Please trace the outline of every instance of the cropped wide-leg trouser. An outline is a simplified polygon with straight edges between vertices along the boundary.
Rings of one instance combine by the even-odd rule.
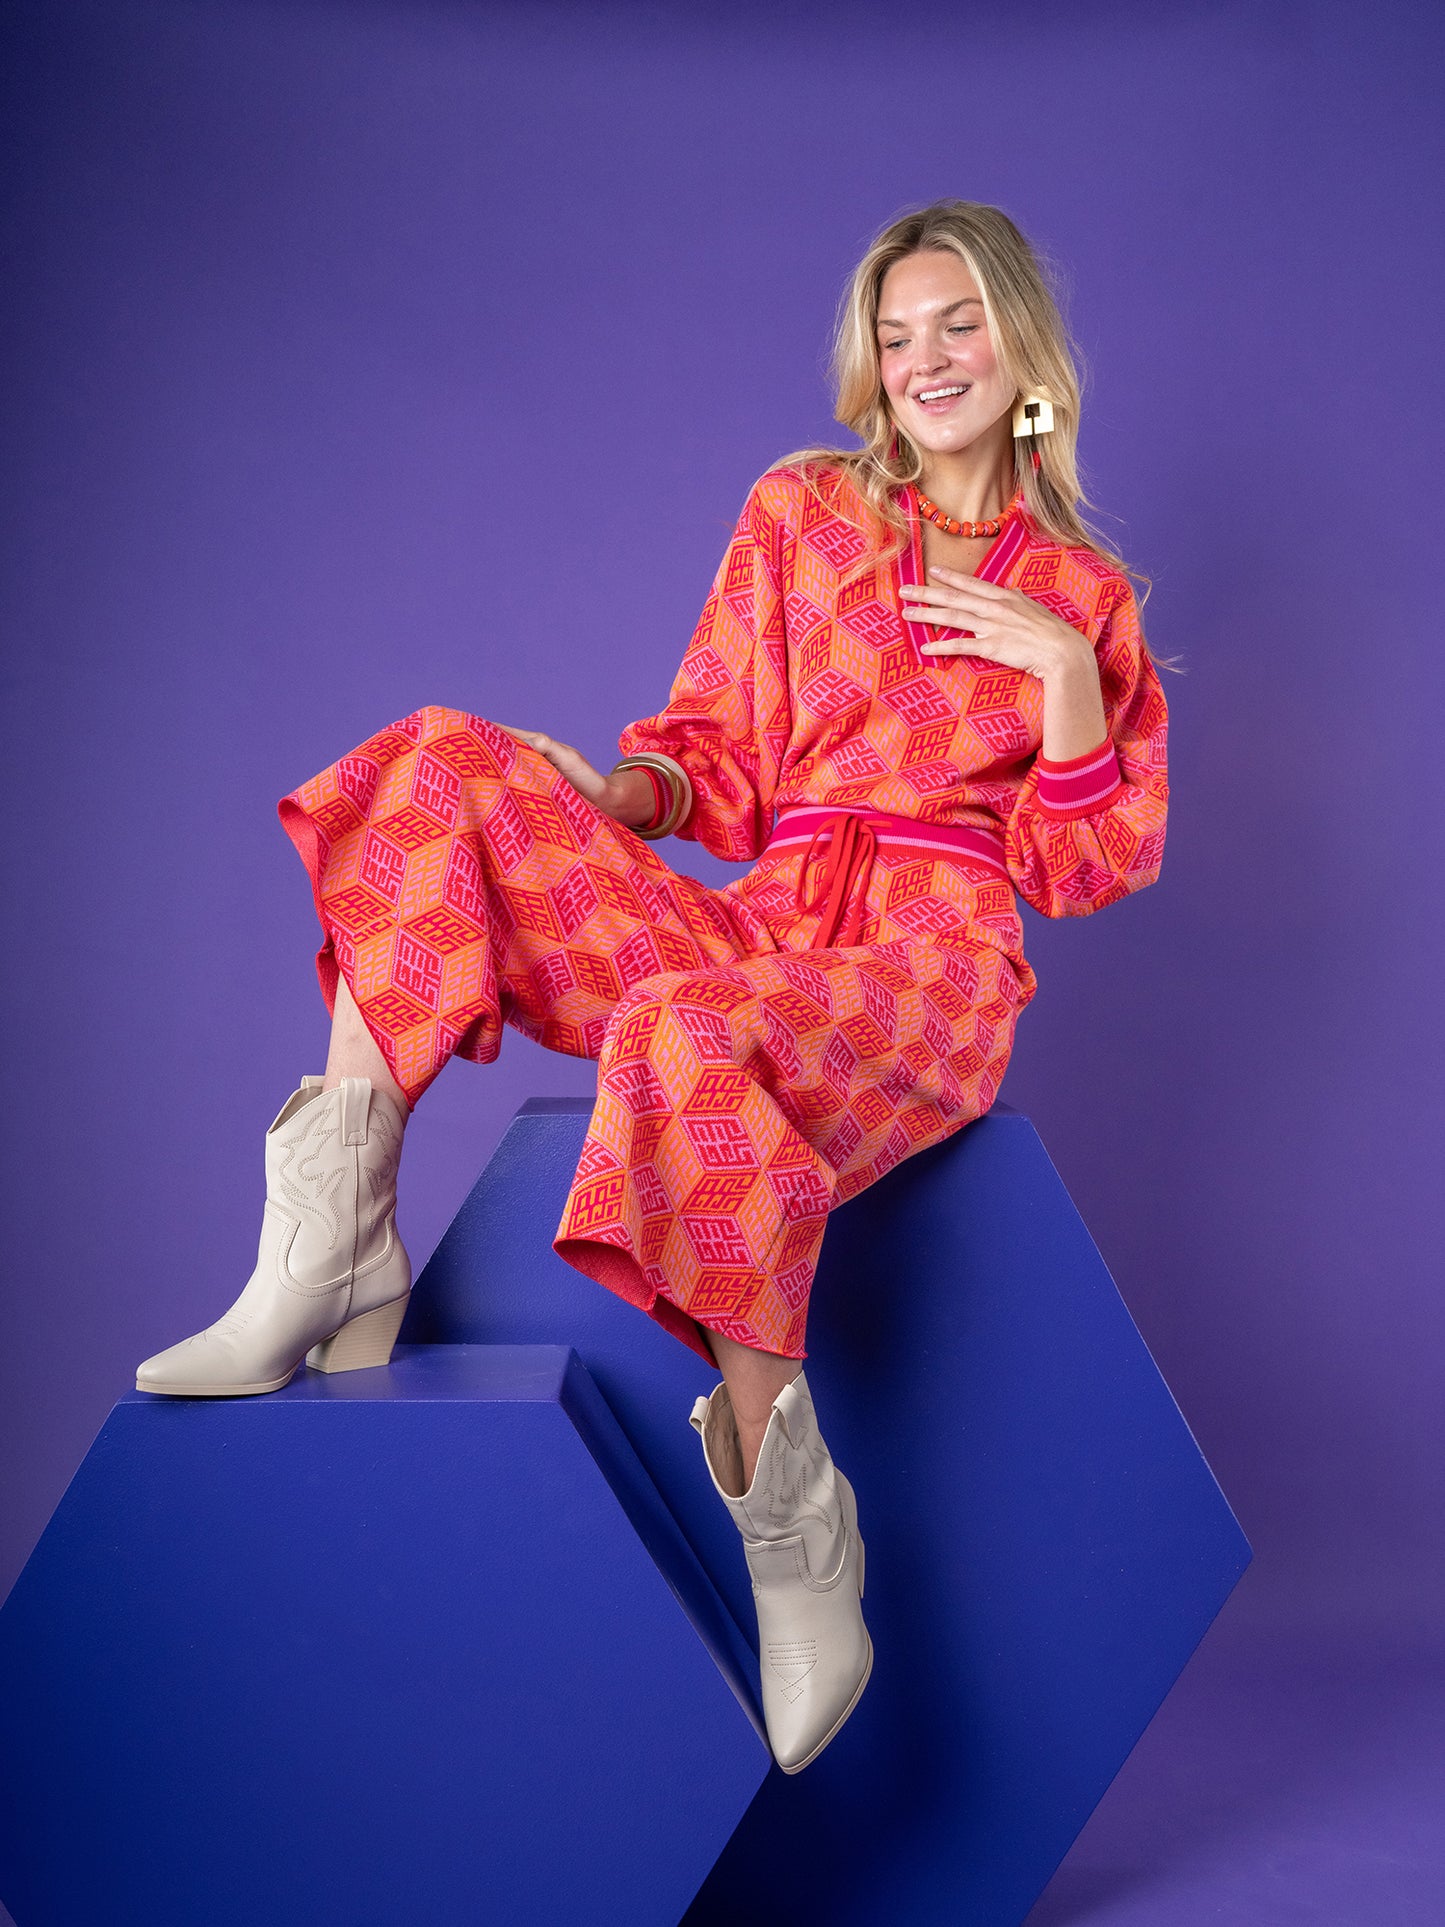
[[[673,872],[650,845],[588,804],[541,756],[480,717],[432,706],[396,722],[280,801],[281,820],[308,869],[325,938],[316,963],[328,1010],[343,973],[366,1024],[413,1104],[453,1054],[484,1064],[497,1056],[504,1022],[557,1051],[598,1060],[598,1099],[554,1247],[568,1262],[647,1312],[712,1363],[706,1330],[802,1360],[809,1295],[828,1211],[900,1161],[980,1115],[993,1101],[1012,1046],[1014,1017],[1033,992],[1008,883],[962,863],[876,859],[867,891],[866,941],[839,949],[810,948],[820,919],[799,904],[807,856],[767,853],[749,874],[720,891]]]

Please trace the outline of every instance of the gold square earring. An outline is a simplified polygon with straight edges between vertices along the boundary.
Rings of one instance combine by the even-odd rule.
[[[1013,437],[1018,438],[1024,436],[1033,436],[1053,432],[1054,422],[1052,403],[1041,394],[1030,394],[1020,398],[1013,411]]]

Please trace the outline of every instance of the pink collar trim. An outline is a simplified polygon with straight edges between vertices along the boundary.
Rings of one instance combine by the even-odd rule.
[[[995,583],[1002,583],[1029,542],[1028,513],[1021,502],[1018,512],[1000,531],[975,572],[977,579]],[[909,540],[897,563],[900,586],[920,586],[924,580],[921,530],[912,491],[904,488],[901,492],[909,524]],[[922,663],[949,660],[924,656],[920,646],[935,637],[948,640],[970,636],[972,632],[959,629],[931,631],[923,625],[904,618],[903,625],[914,647],[915,656]]]

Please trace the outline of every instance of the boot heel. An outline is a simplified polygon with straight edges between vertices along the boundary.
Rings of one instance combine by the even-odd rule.
[[[370,1368],[387,1364],[409,1300],[408,1293],[398,1299],[352,1318],[328,1339],[312,1347],[306,1354],[306,1364],[321,1371],[338,1372]]]

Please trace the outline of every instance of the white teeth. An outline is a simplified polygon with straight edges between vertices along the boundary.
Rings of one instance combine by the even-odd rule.
[[[959,394],[965,393],[968,385],[955,385],[953,386],[927,391],[920,391],[918,398],[921,402],[928,402]]]

